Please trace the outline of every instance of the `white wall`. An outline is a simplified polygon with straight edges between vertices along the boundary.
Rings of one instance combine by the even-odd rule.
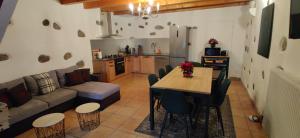
[[[130,16],[113,16],[113,29],[114,33],[118,29],[122,36],[128,37],[143,38],[169,38],[169,28],[167,24],[169,21],[177,25],[194,26],[198,27],[198,29],[192,29],[191,34],[190,40],[192,44],[190,48],[189,60],[201,62],[201,56],[203,55],[204,47],[208,46],[207,43],[209,39],[213,37],[220,41],[220,47],[225,50],[229,50],[230,58],[231,56],[230,69],[230,76],[236,77],[240,77],[241,75],[242,62],[244,50],[243,51],[246,31],[246,24],[248,20],[249,16],[247,10],[247,6],[239,6],[235,7],[231,7],[211,9],[192,11],[181,12],[160,14],[157,18],[151,18],[148,20],[138,19],[134,17]],[[157,25],[165,26],[163,30],[156,30],[153,28]],[[149,32],[156,32],[156,36],[150,36]],[[145,26],[144,29],[138,28],[139,24]],[[131,23],[132,25],[130,28],[127,23]],[[148,22],[148,25],[146,27],[144,22]],[[121,26],[124,31],[120,31]],[[114,25],[116,21],[118,25]]]
[[[246,86],[251,97],[255,103],[258,110],[261,114],[263,111],[265,106],[268,86],[269,82],[270,69],[278,66],[282,66],[286,72],[290,73],[296,76],[300,77],[300,72],[299,74],[300,66],[299,62],[300,56],[300,39],[296,40],[288,39],[288,47],[286,51],[282,52],[279,47],[282,37],[288,38],[289,30],[290,0],[270,0],[271,4],[273,1],[275,4],[275,11],[273,27],[273,33],[271,45],[270,58],[268,59],[262,57],[257,54],[258,42],[259,38],[261,15],[262,10],[267,4],[267,0],[256,0],[257,8],[257,16],[252,18],[249,22],[250,23],[252,19],[253,25],[250,24],[247,31],[248,37],[246,41],[246,45],[250,47],[249,53],[245,53],[243,64],[245,69],[242,73],[242,80],[245,86]],[[265,73],[265,79],[262,78],[262,71],[266,72]],[[254,36],[257,39],[254,43]],[[251,64],[251,57],[254,60]],[[254,83],[254,89],[252,88]]]
[[[57,0],[19,0],[12,18],[13,24],[8,26],[6,33],[0,45],[0,53],[5,53],[9,54],[10,58],[9,60],[0,62],[0,83],[3,82],[27,75],[48,71],[54,69],[61,68],[73,65],[80,60],[84,60],[86,67],[92,67],[91,54],[90,38],[95,38],[96,34],[100,34],[100,27],[96,25],[96,20],[100,19],[99,9],[87,10],[83,9],[82,4],[68,5],[61,5]],[[56,22],[61,26],[61,30],[54,30],[51,26],[47,27],[42,25],[42,21],[47,18],[51,23]],[[45,54],[51,57],[50,61],[46,63],[39,63],[37,59],[40,54]],[[78,28],[84,31],[87,37],[83,38],[78,38],[77,33]],[[66,52],[70,52],[74,55],[70,60],[65,61],[63,57]]]

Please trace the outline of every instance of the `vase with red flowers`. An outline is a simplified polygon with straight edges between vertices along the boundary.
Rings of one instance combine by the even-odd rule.
[[[217,44],[219,44],[217,40],[213,38],[211,38],[208,43],[209,44],[211,45],[211,48],[215,48]]]
[[[183,74],[183,76],[188,78],[191,77],[192,77],[193,71],[193,64],[190,62],[186,61],[183,63],[181,63],[181,67]]]

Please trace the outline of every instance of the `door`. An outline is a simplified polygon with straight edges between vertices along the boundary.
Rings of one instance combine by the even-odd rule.
[[[177,65],[178,66],[182,63],[186,61],[186,59],[184,58],[176,58],[170,57],[170,64],[174,69]]]

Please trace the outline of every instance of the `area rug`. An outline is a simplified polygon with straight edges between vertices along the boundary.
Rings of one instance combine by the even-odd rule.
[[[225,136],[222,136],[222,131],[221,127],[217,121],[217,115],[215,110],[213,109],[210,110],[209,131],[209,137],[212,138],[236,138],[235,133],[233,120],[229,97],[227,96],[221,108],[222,115],[223,121],[224,126]],[[184,120],[181,116],[178,116],[174,115],[173,120],[170,122],[169,118],[166,124],[166,127],[163,134],[163,138],[182,138],[186,137],[186,129],[185,125]],[[161,107],[157,112],[155,109],[155,126],[154,130],[150,130],[149,114],[135,130],[137,132],[146,134],[151,136],[158,137],[159,137],[162,122],[164,116],[165,110]],[[200,138],[204,137],[205,123],[205,114],[204,109],[203,109],[197,123],[197,127],[194,129],[190,129],[192,138]]]

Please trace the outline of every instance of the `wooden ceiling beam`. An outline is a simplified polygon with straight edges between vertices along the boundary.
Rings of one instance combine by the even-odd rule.
[[[105,8],[114,7],[123,6],[128,7],[128,4],[131,3],[136,4],[136,5],[140,2],[147,2],[147,0],[97,0],[99,1],[85,2],[84,4],[84,8],[88,9],[95,8]],[[208,1],[206,0],[156,0],[154,1],[160,3],[161,6],[166,5],[177,4],[191,2],[204,1]]]
[[[59,0],[61,4],[66,4],[64,5],[69,4],[73,4],[78,3],[89,2],[100,1],[98,0]]]
[[[189,9],[191,10],[196,9],[202,9],[208,7],[206,8],[223,7],[232,6],[241,5],[245,5],[250,1],[246,0],[207,0],[205,1],[191,2],[179,4],[165,5],[160,7],[160,13],[175,11],[181,11]],[[130,13],[128,7],[120,6],[119,7],[103,8],[100,10],[110,12],[114,12],[115,15],[125,14],[129,14]]]

